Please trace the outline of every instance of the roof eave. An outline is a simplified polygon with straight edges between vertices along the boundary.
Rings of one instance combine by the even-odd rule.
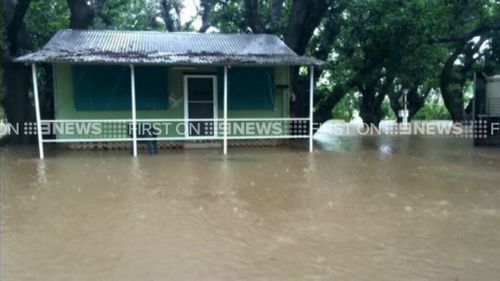
[[[245,56],[235,56],[227,55],[221,56],[199,55],[190,54],[182,55],[156,56],[149,57],[147,56],[122,56],[112,55],[106,56],[79,54],[66,54],[62,55],[51,52],[44,52],[44,50],[25,55],[14,59],[15,62],[24,63],[58,63],[81,64],[123,64],[121,65],[134,64],[167,65],[288,65],[292,66],[309,65],[321,67],[326,65],[326,62],[311,57],[289,56],[267,56],[263,55]]]

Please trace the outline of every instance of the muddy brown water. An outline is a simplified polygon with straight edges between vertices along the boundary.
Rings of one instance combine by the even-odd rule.
[[[473,148],[468,140],[439,137],[407,137],[355,137],[323,138],[312,155],[299,147],[259,148],[232,148],[227,158],[222,157],[218,149],[174,151],[133,159],[124,152],[97,153],[49,151],[46,161],[36,160],[36,150],[0,147],[1,221],[1,281],[33,280],[378,280],[498,280],[500,273],[500,148]]]

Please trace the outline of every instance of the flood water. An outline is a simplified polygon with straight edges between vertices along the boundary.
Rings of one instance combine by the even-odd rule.
[[[156,156],[129,157],[127,152],[89,152],[49,151],[45,161],[36,160],[37,150],[0,148],[0,172],[2,220],[1,243],[1,281],[35,280],[378,280],[498,280],[500,273],[500,148],[473,148],[468,140],[423,136],[387,137],[356,137],[322,138],[314,153],[309,154],[304,147],[257,148],[232,148],[225,159],[218,149],[165,151]]]

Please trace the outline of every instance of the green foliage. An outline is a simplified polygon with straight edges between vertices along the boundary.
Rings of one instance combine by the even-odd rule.
[[[344,84],[347,92],[359,92],[373,102],[380,100],[386,95],[414,87],[418,89],[417,94],[424,102],[429,91],[440,87],[440,77],[443,66],[453,50],[455,40],[477,31],[479,27],[499,22],[500,2],[487,0],[469,1],[452,1],[440,0],[434,1],[412,0],[404,1],[382,0],[356,0],[348,2],[340,22],[340,33],[334,44],[331,59],[331,69],[327,80],[330,85]],[[498,67],[500,51],[500,38],[498,32],[488,35],[493,37],[490,43],[483,46],[476,55],[479,63],[474,64],[472,70],[479,71],[487,68],[491,74]],[[472,80],[472,73],[459,65],[454,72],[455,80],[460,81],[465,78],[467,82]],[[390,102],[385,99],[380,106],[382,111],[388,117],[395,117],[389,106]],[[458,93],[457,100],[466,90],[461,83],[451,85],[453,93]],[[481,53],[490,54],[481,62]],[[429,108],[440,111],[440,108],[433,104]],[[465,57],[459,55],[459,60],[463,61]],[[342,102],[337,106],[346,107]]]
[[[383,119],[390,120],[395,120],[396,118],[396,116],[390,105],[390,101],[388,97],[386,97],[382,103],[381,107],[383,114]]]
[[[94,24],[97,29],[137,30],[165,30],[165,23],[160,20],[160,16],[161,10],[159,5],[160,1],[146,0],[107,0],[99,12]]]
[[[491,75],[500,71],[500,32],[487,29],[500,23],[500,3],[496,0],[477,0],[471,1],[451,0],[408,0],[404,1],[384,0],[324,0],[328,5],[328,9],[309,44],[308,54],[328,58],[329,66],[322,74],[317,92],[325,97],[344,96],[333,109],[333,102],[322,108],[333,114],[334,118],[350,120],[359,112],[361,96],[370,96],[370,102],[376,103],[386,118],[395,118],[388,96],[416,86],[417,94],[425,104],[416,118],[431,119],[448,117],[443,111],[443,102],[434,94],[428,97],[429,91],[439,88],[444,64],[460,43],[472,45],[470,38],[485,38],[485,44],[469,56],[460,54],[451,71],[451,83],[447,86],[457,99],[469,100],[463,94],[472,79],[471,72],[484,71]],[[146,30],[166,30],[166,24],[160,0],[106,0],[97,12],[92,29]],[[209,5],[208,19],[213,29],[223,32],[265,32],[274,0],[259,0],[253,14],[256,18],[253,23],[243,0],[196,0],[198,9],[197,21],[203,14],[200,3]],[[58,30],[68,27],[70,15],[66,0],[32,0],[25,21],[32,35],[35,49],[42,47]],[[297,3],[307,6],[307,0],[284,0],[283,9],[271,32],[284,38],[292,6]],[[195,31],[195,18],[181,24],[181,31]],[[167,0],[176,7],[182,7],[180,0]],[[4,22],[13,15],[12,11],[5,11]],[[2,49],[5,45],[4,28],[2,24]]]
[[[221,32],[230,33],[235,33],[242,32],[249,33],[254,32],[246,21],[244,1],[238,0],[208,0],[214,3],[214,7],[215,7],[209,16],[210,20],[214,25],[215,28]],[[261,24],[265,25],[273,3],[273,0],[262,0],[258,2],[257,14]],[[288,17],[288,13],[292,1],[288,0],[284,0],[284,5],[283,12],[278,20],[276,31],[276,35],[283,36],[286,26]],[[264,29],[264,26],[260,27]]]
[[[414,117],[413,120],[450,120],[451,117],[445,106],[441,97],[437,95],[431,95],[427,100],[425,104]]]
[[[349,93],[344,96],[337,104],[333,109],[332,112],[332,118],[335,119],[340,119],[346,121],[344,122],[348,122],[352,121],[357,114],[358,113],[356,109],[358,106],[358,97],[353,93]]]
[[[215,22],[217,27],[220,32],[229,33],[234,33],[247,31],[245,27],[241,16],[243,12],[243,1],[227,0],[229,1],[221,1],[216,7],[213,12],[210,16],[212,22]]]
[[[339,101],[332,111],[332,119],[339,119],[348,122],[352,121],[356,117],[360,115],[358,111],[361,95],[358,93],[348,93]],[[381,107],[383,112],[384,118],[390,120],[394,120],[396,117],[393,111],[390,106],[390,102],[387,97],[382,103]]]
[[[38,49],[44,46],[57,31],[69,27],[69,11],[67,5],[66,0],[54,0],[50,1],[42,0],[33,0],[31,3],[25,20],[28,28],[31,32],[34,44],[34,49]]]

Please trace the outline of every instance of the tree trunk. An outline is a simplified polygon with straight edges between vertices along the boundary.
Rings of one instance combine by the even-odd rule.
[[[463,94],[461,90],[459,91],[450,89],[451,85],[444,82],[441,87],[441,91],[444,103],[447,109],[450,114],[452,119],[455,123],[463,121],[465,116],[464,113],[464,101]]]
[[[425,104],[425,102],[430,92],[430,90],[425,92],[421,95],[419,95],[418,91],[418,87],[413,88],[415,89],[410,90],[408,97],[408,108],[409,112],[408,121],[411,121],[413,118],[418,112]]]
[[[403,95],[403,91],[394,91],[387,96],[389,96],[390,104],[392,110],[396,117],[396,121],[397,123],[401,123],[402,122],[402,118],[399,115],[399,111],[403,109],[403,106],[400,101]]]
[[[259,0],[244,0],[244,18],[246,21],[247,26],[250,28],[253,33],[262,33],[263,30],[261,21],[259,15]]]
[[[308,44],[314,33],[314,32],[319,25],[328,8],[327,2],[324,0],[293,0],[292,5],[292,9],[289,16],[288,25],[285,35],[285,43],[299,55],[304,55]]]
[[[24,18],[30,4],[31,0],[19,0],[16,2],[7,2],[14,7],[9,7],[8,11],[13,11],[13,15],[4,15],[6,27],[6,42],[8,46],[7,50],[2,53],[2,60],[4,71],[3,81],[5,85],[5,96],[2,104],[8,121],[15,126],[19,126],[19,134],[10,136],[11,143],[18,144],[27,144],[34,140],[33,136],[24,134],[23,129],[25,123],[35,121],[34,108],[29,95],[31,88],[31,72],[28,66],[21,64],[12,62],[12,58],[21,55],[24,50],[32,49],[32,42],[30,34],[24,22]]]
[[[280,17],[281,17],[283,8],[284,0],[274,0],[272,4],[272,6],[268,21],[265,28],[265,32],[269,34],[271,34],[275,33],[277,28]]]
[[[322,124],[331,119],[332,117],[332,109],[336,106],[338,102],[340,102],[347,92],[345,89],[336,89],[329,93],[320,93],[321,98],[315,104],[314,122],[318,124]]]
[[[37,69],[40,77],[38,81],[39,81],[39,87],[41,118],[48,120],[55,120],[54,101],[53,73],[52,65],[48,64],[40,64]]]
[[[452,118],[453,122],[461,122],[464,118],[464,101],[463,96],[462,89],[457,89],[453,87],[453,76],[454,64],[459,55],[464,51],[465,46],[466,42],[460,42],[455,49],[455,50],[447,60],[441,72],[440,79],[440,88],[444,103],[446,107]]]
[[[6,94],[3,105],[7,119],[13,126],[19,127],[19,134],[14,134],[9,137],[10,143],[17,144],[26,144],[34,142],[34,137],[24,133],[24,127],[27,122],[35,122],[35,118],[34,109],[32,105],[32,101],[29,95],[31,88],[31,82],[30,77],[31,73],[30,68],[22,64],[14,63],[9,59],[9,60],[4,61],[4,78],[6,89]]]
[[[318,27],[328,7],[325,0],[293,0],[290,15],[289,13],[288,25],[284,36],[286,44],[299,55],[304,55],[308,44],[314,34],[314,30]],[[307,92],[308,79],[299,76],[299,67],[291,67],[290,78],[291,88],[296,99],[290,103],[291,115],[297,117],[307,116],[308,112],[308,104],[309,104]],[[307,80],[303,82],[300,80]]]
[[[294,66],[290,68],[290,89],[292,93],[293,97],[291,101],[290,108],[290,114],[292,117],[303,118],[308,116],[309,112],[308,110],[309,106],[309,97],[308,92],[309,85],[307,77],[299,75],[299,67]]]
[[[381,121],[383,117],[383,112],[381,108],[381,102],[377,101],[381,98],[375,96],[375,92],[366,91],[362,93],[360,109],[360,116],[362,119],[364,124],[368,126],[374,126],[378,128]]]
[[[212,8],[212,3],[208,0],[201,0],[200,2],[201,10],[202,8],[201,14],[201,18],[202,24],[198,32],[203,33],[204,33],[209,29],[211,25],[209,17],[210,12]]]
[[[70,18],[70,28],[75,29],[80,29],[84,30],[89,28],[93,23],[95,16],[95,11],[92,5],[92,3],[87,0],[66,0],[71,13]]]
[[[162,17],[166,25],[166,27],[167,31],[172,32],[176,32],[180,31],[181,26],[180,25],[180,20],[179,16],[180,12],[180,4],[171,0],[161,0]],[[173,9],[176,15],[177,15],[175,19],[171,13]]]
[[[418,85],[409,89],[407,97],[407,103],[408,103],[407,107],[409,112],[408,121],[411,121],[412,119],[424,105],[428,95],[430,91],[424,92],[426,93],[420,96],[418,90],[419,86]],[[401,103],[401,99],[403,96],[403,91],[398,91],[393,93],[389,94],[391,108],[396,116],[396,122],[401,124],[402,119],[399,115],[399,111],[404,109],[404,104]]]

